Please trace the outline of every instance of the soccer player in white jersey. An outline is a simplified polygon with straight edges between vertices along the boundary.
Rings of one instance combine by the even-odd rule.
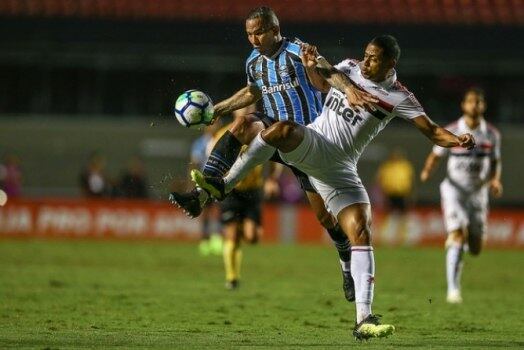
[[[371,305],[373,298],[375,265],[371,240],[371,211],[369,197],[357,173],[357,162],[366,145],[396,116],[409,121],[436,144],[445,147],[459,147],[470,148],[474,146],[474,139],[469,133],[457,136],[432,122],[425,114],[423,109],[414,96],[397,81],[395,67],[400,55],[400,49],[395,38],[385,35],[374,38],[367,46],[363,61],[345,60],[334,67],[317,54],[315,47],[309,46],[302,50],[302,58],[310,80],[320,91],[329,92],[320,117],[306,127],[287,121],[279,122],[261,132],[251,143],[246,153],[239,158],[224,179],[204,177],[197,179],[198,185],[218,199],[222,198],[250,168],[267,160],[277,148],[284,162],[296,167],[310,176],[311,182],[323,199],[330,212],[338,218],[340,224],[352,243],[352,259],[349,268],[355,283],[356,307],[356,322],[353,334],[358,339],[389,336],[394,330],[393,325],[381,325],[377,316],[372,314]],[[379,99],[373,109],[367,110],[351,107],[341,91],[353,84]]]
[[[486,106],[483,92],[475,87],[466,91],[461,104],[463,116],[446,128],[453,133],[469,133],[473,134],[477,143],[476,147],[470,150],[465,150],[461,148],[453,148],[449,149],[435,146],[426,161],[425,166],[421,173],[421,181],[426,182],[442,157],[448,156],[447,167],[447,175],[440,186],[442,209],[448,237],[446,245],[447,302],[452,303],[462,303],[460,281],[463,264],[463,252],[467,246],[471,255],[478,255],[481,251],[486,231],[488,208],[488,189],[496,198],[502,195],[500,144],[500,134],[494,127],[485,121],[484,114]]]

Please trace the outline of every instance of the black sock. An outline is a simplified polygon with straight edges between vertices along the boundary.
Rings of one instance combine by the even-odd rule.
[[[204,167],[203,172],[204,176],[223,177],[228,172],[238,156],[240,152],[242,145],[240,141],[228,130],[218,141],[214,147]]]
[[[351,246],[349,241],[346,235],[338,223],[335,227],[327,230],[330,236],[334,243],[339,255],[340,259],[345,262],[349,262],[351,258]]]

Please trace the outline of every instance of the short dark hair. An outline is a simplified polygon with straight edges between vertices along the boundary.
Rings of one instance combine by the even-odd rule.
[[[396,38],[390,35],[381,35],[372,39],[370,43],[381,48],[383,51],[383,56],[394,60],[398,62],[399,58],[400,58],[401,50],[398,43]]]
[[[463,96],[463,100],[470,94],[474,94],[483,99],[485,99],[485,94],[483,89],[479,87],[469,87],[465,92]]]
[[[260,18],[264,26],[277,26],[279,25],[279,21],[274,11],[269,7],[265,6],[260,6],[262,7],[253,8],[248,15],[246,20]]]

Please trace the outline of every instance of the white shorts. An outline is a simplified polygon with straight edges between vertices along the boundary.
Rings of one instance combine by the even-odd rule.
[[[448,233],[460,229],[467,229],[470,235],[482,236],[486,233],[488,210],[488,193],[486,187],[474,192],[467,192],[460,189],[453,185],[446,179],[440,184],[441,202],[445,225]]]
[[[300,145],[294,150],[288,153],[279,152],[282,159],[287,163],[297,168],[307,174],[312,184],[323,199],[328,210],[336,217],[343,208],[356,203],[370,203],[368,195],[357,173],[356,165],[349,157],[342,148],[316,131],[308,127],[304,127],[304,138]]]

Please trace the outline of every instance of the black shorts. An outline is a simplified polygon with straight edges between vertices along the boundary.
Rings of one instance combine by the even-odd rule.
[[[310,182],[307,174],[292,166],[287,164],[282,160],[278,151],[276,151],[270,159],[270,161],[276,162],[284,165],[291,169],[291,170],[297,179],[299,183],[301,188],[305,191],[309,192],[318,193],[317,192]],[[260,119],[265,126],[267,128],[273,124],[278,122],[272,118],[271,118],[260,112],[254,112],[253,115]]]
[[[262,190],[258,189],[255,190],[249,190],[243,191],[233,190],[223,201],[219,202],[221,223],[225,224],[233,222],[240,222],[246,219],[251,219],[258,225],[262,224],[261,223]]]

